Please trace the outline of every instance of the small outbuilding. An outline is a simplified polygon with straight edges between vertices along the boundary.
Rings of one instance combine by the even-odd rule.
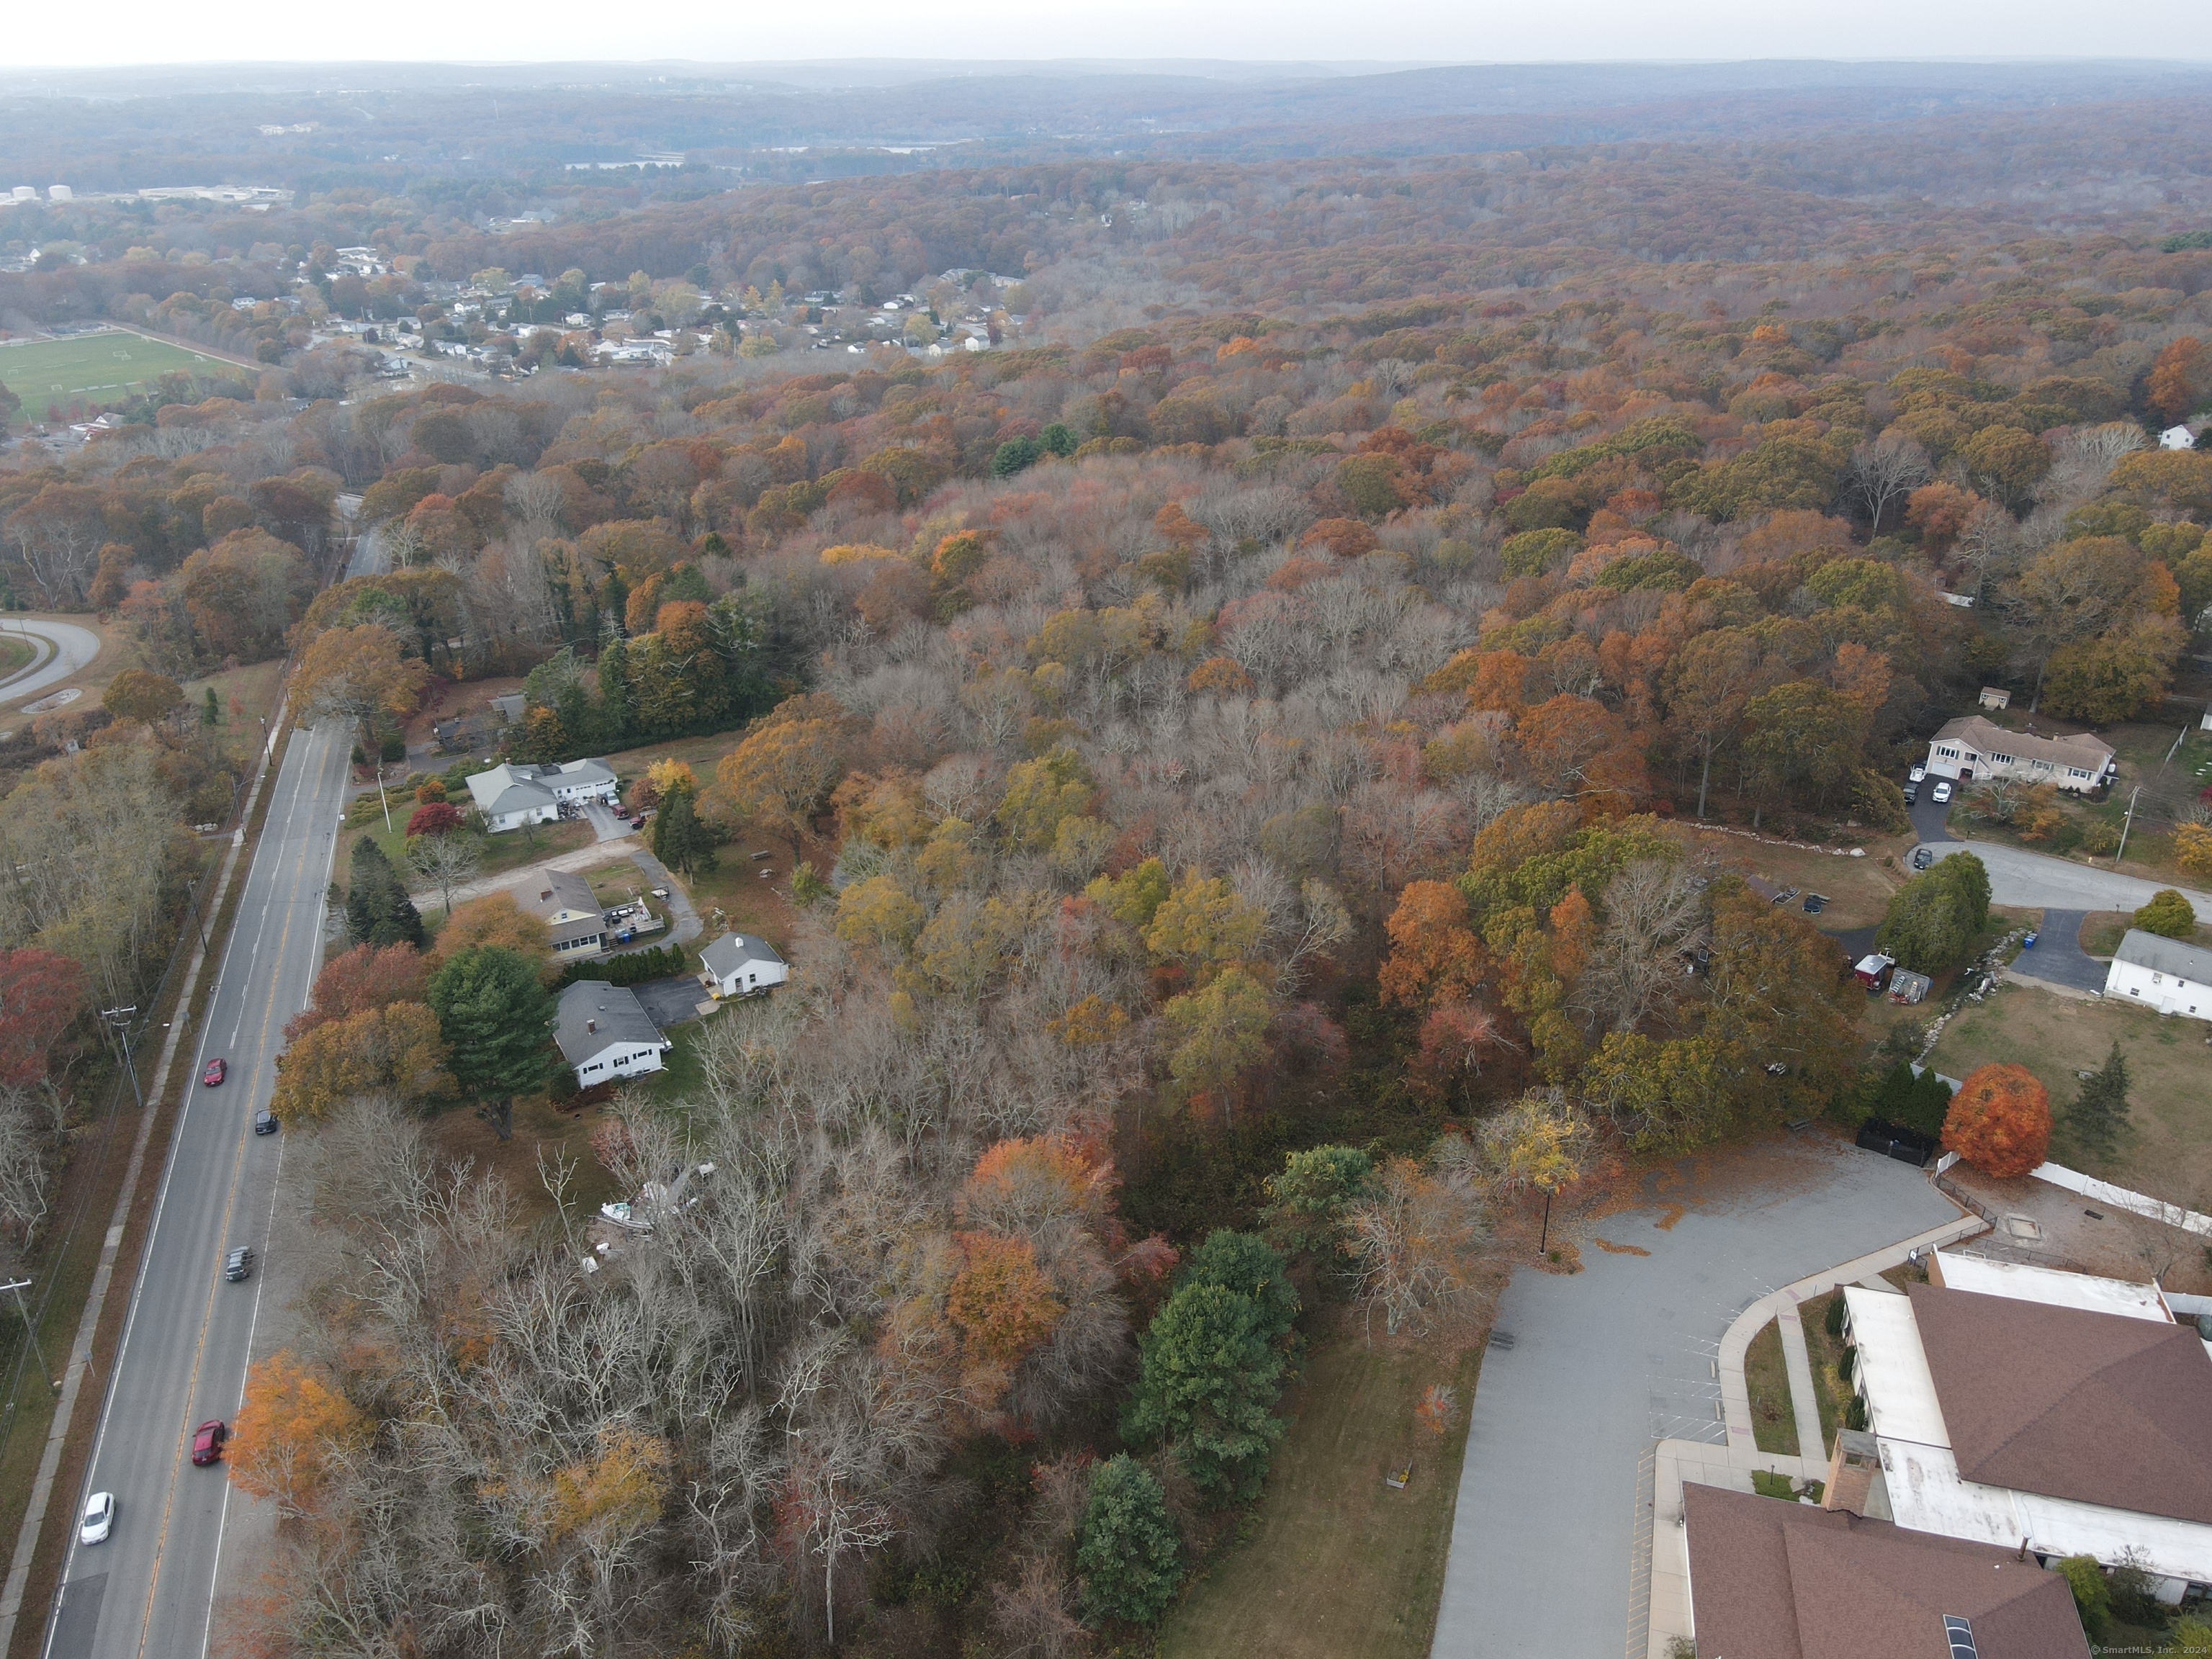
[[[2170,450],[2189,450],[2197,447],[2197,436],[2186,424],[2177,424],[2163,430],[2160,435],[2160,447]]]
[[[1899,968],[1892,972],[1887,993],[1889,1002],[1904,1006],[1917,1005],[1923,1001],[1932,988],[1932,980],[1927,975]]]
[[[790,967],[772,945],[759,937],[731,932],[711,942],[701,951],[702,981],[714,999],[753,995],[788,981]]]
[[[1863,957],[1854,967],[1854,976],[1869,991],[1881,990],[1888,985],[1896,964],[1894,959],[1882,954],[1874,953]]]
[[[555,1036],[562,1056],[574,1069],[580,1088],[662,1070],[664,1054],[672,1046],[630,989],[605,981],[583,981],[567,987],[558,998]]]
[[[1984,686],[1980,689],[1978,700],[1980,707],[1985,709],[2002,710],[2008,707],[2010,694],[2008,689]]]

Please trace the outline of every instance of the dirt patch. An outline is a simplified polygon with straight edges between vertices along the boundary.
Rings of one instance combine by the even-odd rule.
[[[1631,1244],[1617,1243],[1593,1234],[1592,1242],[1601,1250],[1610,1254],[1648,1257],[1651,1253],[1648,1249]]]
[[[2142,1283],[2154,1277],[2169,1290],[2185,1294],[2212,1294],[2212,1258],[2202,1237],[2087,1200],[2063,1188],[2027,1177],[2002,1181],[1959,1164],[1947,1176],[1987,1211],[2001,1218],[2020,1216],[2033,1222],[2037,1237],[2028,1238],[2003,1225],[1956,1246],[1966,1253]]]
[[[1653,1224],[1656,1230],[1671,1231],[1686,1212],[1687,1206],[1678,1202],[1668,1205],[1663,1213]]]
[[[431,1138],[447,1157],[471,1158],[477,1168],[498,1174],[522,1204],[526,1221],[550,1218],[556,1208],[540,1176],[539,1154],[566,1158],[574,1164],[570,1187],[572,1203],[584,1214],[594,1213],[600,1204],[617,1196],[612,1176],[596,1160],[589,1143],[590,1133],[606,1118],[605,1107],[592,1107],[574,1113],[559,1110],[542,1096],[515,1103],[512,1138],[500,1142],[489,1124],[465,1106],[447,1111],[430,1121]]]
[[[1838,856],[1826,850],[1773,844],[1688,825],[1674,826],[1698,853],[1717,860],[1722,868],[1755,878],[1768,895],[1794,888],[1799,896],[1787,902],[1791,912],[1802,915],[1802,894],[1817,893],[1828,900],[1826,908],[1813,918],[1821,928],[1832,933],[1870,927],[1881,921],[1892,894],[1904,879],[1892,861],[1898,849],[1910,846],[1910,840],[1868,833],[1863,857]]]

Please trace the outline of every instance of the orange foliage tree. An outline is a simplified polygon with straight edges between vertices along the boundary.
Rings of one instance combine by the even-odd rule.
[[[251,1496],[274,1499],[285,1512],[305,1514],[333,1455],[359,1437],[365,1419],[352,1402],[287,1350],[280,1350],[251,1366],[244,1397],[226,1449],[232,1482]]]
[[[1989,1175],[2008,1177],[2026,1175],[2045,1161],[2052,1123],[2047,1091],[2033,1073],[2017,1064],[1994,1062],[1969,1073],[1948,1109],[1942,1139],[1942,1148],[1957,1152],[1964,1162]]]
[[[1394,948],[1377,976],[1383,1002],[1411,1006],[1468,998],[1482,977],[1486,962],[1483,948],[1469,926],[1466,896],[1449,882],[1416,881],[1407,884],[1386,926]]]

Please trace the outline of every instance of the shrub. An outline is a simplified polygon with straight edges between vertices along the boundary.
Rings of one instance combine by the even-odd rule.
[[[2047,1092],[2033,1073],[2015,1063],[1993,1063],[1973,1071],[1953,1098],[1942,1132],[1942,1146],[1980,1171],[2003,1178],[2027,1175],[2045,1160],[2052,1123]]]
[[[681,973],[684,965],[684,954],[682,946],[673,944],[592,961],[568,963],[557,982],[561,987],[585,981],[600,981],[619,986],[630,986]]]
[[[2172,939],[2185,939],[2191,937],[2197,925],[2194,908],[2185,896],[2176,890],[2167,889],[2158,891],[2149,902],[2134,912],[2133,921],[2137,928]]]
[[[1946,857],[1907,882],[1893,897],[1875,939],[1876,948],[1912,971],[1933,975],[1957,965],[1970,954],[1987,919],[1990,889],[1985,867],[1974,854],[1960,853]]]
[[[1104,1615],[1146,1625],[1156,1621],[1172,1598],[1181,1581],[1180,1539],[1162,1485],[1151,1471],[1124,1453],[1098,1466],[1091,1478],[1089,1496],[1079,1533],[1076,1559],[1085,1608],[1095,1617]]]
[[[2102,1567],[2094,1556],[2083,1554],[2064,1557],[2058,1565],[2070,1588],[2084,1627],[2094,1633],[2101,1630],[2108,1620],[2110,1610],[2110,1591]]]
[[[1847,1310],[1845,1301],[1841,1292],[1838,1291],[1831,1295],[1823,1322],[1824,1331],[1831,1338],[1841,1338]]]

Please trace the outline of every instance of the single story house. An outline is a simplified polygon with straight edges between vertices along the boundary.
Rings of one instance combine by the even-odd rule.
[[[1976,714],[1946,722],[1931,740],[1926,769],[1936,775],[1964,781],[2002,777],[2033,783],[2048,783],[2078,793],[2090,793],[2117,770],[2112,746],[2092,734],[2047,737],[2009,732]]]
[[[2012,1551],[2025,1550],[2046,1565],[2075,1554],[2092,1556],[2109,1570],[2130,1562],[2149,1573],[2160,1601],[2191,1604],[2212,1595],[2212,1354],[2191,1322],[2179,1323],[2157,1287],[1937,1252],[1926,1285],[1910,1285],[1905,1294],[1846,1285],[1846,1334],[1856,1348],[1852,1384],[1863,1399],[1880,1463],[1865,1498],[1865,1512],[1912,1530]]]
[[[630,989],[603,981],[581,981],[566,988],[558,998],[555,1034],[557,1046],[581,1087],[662,1070],[662,1054],[672,1047]]]
[[[2160,445],[2161,448],[2172,450],[2184,450],[2195,448],[2197,441],[2197,436],[2186,424],[2177,424],[2163,430],[2160,435]]]
[[[570,872],[543,871],[516,892],[519,908],[547,921],[553,955],[565,959],[597,954],[605,948],[605,924],[602,909],[586,879]]]
[[[2212,1021],[2212,950],[2131,927],[2125,933],[2109,968],[2104,994],[2109,998],[2125,998],[2162,1012]]]
[[[503,763],[465,779],[475,804],[484,819],[487,830],[495,833],[558,818],[562,805],[576,805],[586,801],[613,802],[619,793],[616,775],[603,759],[582,759],[561,764],[523,765]]]
[[[1688,1559],[1690,1608],[1697,1653],[1723,1659],[2087,1659],[2089,1647],[2066,1578],[2014,1549],[1925,1534],[1838,1507],[1794,1503],[1690,1481],[1684,1485],[1682,1520]]]
[[[711,942],[700,952],[702,966],[702,981],[714,999],[750,995],[788,981],[790,967],[772,945],[758,937],[731,932]]]

